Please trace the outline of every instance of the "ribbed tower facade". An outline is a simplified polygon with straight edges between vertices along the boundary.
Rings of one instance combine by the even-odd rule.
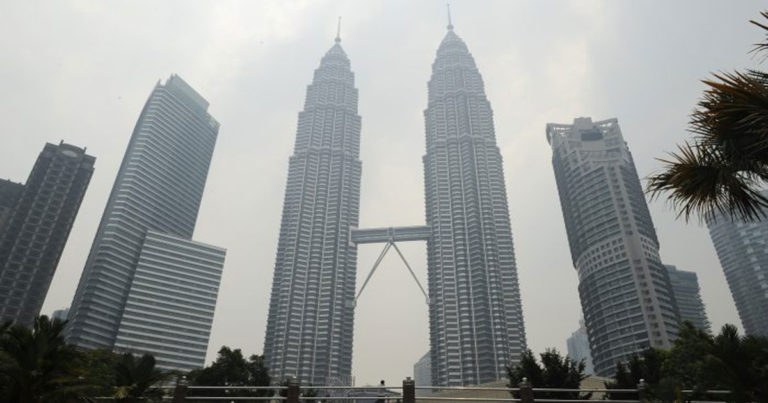
[[[664,265],[667,269],[677,305],[681,322],[688,321],[698,328],[709,333],[711,331],[704,304],[702,300],[697,274],[692,271],[679,270],[675,265]]]
[[[198,252],[190,241],[193,234],[219,128],[218,122],[207,112],[208,102],[177,75],[172,75],[164,84],[158,82],[145,104],[132,135],[105,209],[70,310],[67,341],[84,348],[110,348],[140,352],[164,351],[185,357],[169,359],[158,356],[158,363],[164,368],[190,369],[190,362],[202,365],[211,325],[224,251],[203,244]]]
[[[428,243],[428,285],[430,301],[430,333],[432,372],[432,382],[437,385],[472,385],[496,380],[506,377],[506,366],[515,362],[526,347],[525,335],[501,154],[496,143],[492,110],[484,91],[483,80],[467,47],[450,26],[438,49],[428,87],[428,108],[424,111],[426,131],[426,154],[423,158],[425,182],[426,221],[433,233]]]
[[[756,222],[746,222],[732,219],[722,214],[718,214],[715,218],[707,222],[708,229],[740,318],[742,324],[747,335],[768,337],[768,220],[764,219]],[[768,191],[763,191],[762,195],[768,197]]]
[[[349,61],[337,37],[336,42],[322,59],[307,90],[304,108],[299,114],[294,152],[290,159],[271,295],[264,351],[267,366],[276,383],[291,375],[306,385],[351,384],[351,370],[356,267],[356,247],[349,243],[349,228],[358,226],[361,165],[359,154],[361,119],[357,113],[358,95]]]
[[[596,374],[602,376],[612,376],[617,362],[629,359],[631,355],[649,348],[669,348],[678,331],[679,317],[667,271],[660,261],[659,244],[635,166],[616,119],[594,122],[589,118],[576,118],[573,124],[548,124],[546,130],[547,138],[553,150],[552,160],[570,247],[573,264],[578,273],[579,283],[578,287]]]

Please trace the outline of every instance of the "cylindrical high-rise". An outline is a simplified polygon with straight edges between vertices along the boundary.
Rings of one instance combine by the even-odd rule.
[[[579,277],[579,292],[596,374],[607,377],[613,373],[617,362],[626,360],[633,354],[649,348],[669,348],[678,331],[678,314],[667,271],[660,261],[658,240],[631,155],[622,135],[616,119],[594,122],[589,118],[576,118],[573,124],[548,124],[546,129],[547,137],[553,151],[552,159],[573,262]]]
[[[335,384],[351,385],[351,371],[356,262],[356,247],[349,242],[349,229],[358,225],[361,162],[359,156],[361,120],[357,113],[358,95],[348,58],[336,37],[336,42],[321,60],[320,67],[315,70],[313,82],[308,87],[303,111],[299,115],[294,152],[289,161],[288,174],[270,302],[264,350],[266,364],[273,379],[278,382],[289,376],[295,377],[304,384],[322,385]]]
[[[432,382],[437,385],[472,385],[496,380],[506,377],[506,366],[515,363],[526,346],[525,335],[501,154],[496,143],[492,109],[485,95],[483,80],[467,47],[450,26],[438,49],[428,87],[428,108],[424,111],[426,131],[426,154],[424,158],[426,221],[433,231],[428,246],[428,270],[430,305],[430,330]]]

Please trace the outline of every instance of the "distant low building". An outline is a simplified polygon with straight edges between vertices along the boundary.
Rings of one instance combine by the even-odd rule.
[[[572,334],[567,340],[568,357],[577,362],[584,360],[585,364],[585,368],[584,373],[591,376],[594,372],[594,367],[586,328],[583,319],[579,321],[580,323],[580,328],[574,332]]]
[[[54,319],[58,319],[62,321],[64,321],[68,319],[69,312],[69,308],[65,308],[57,310],[56,310],[52,313],[51,317],[52,321]]]
[[[421,359],[414,364],[413,368],[414,374],[414,378],[415,386],[432,386],[431,370],[432,370],[431,360],[431,356],[429,350]]]
[[[700,293],[700,289],[696,272],[679,270],[673,265],[665,265],[667,269],[679,312],[681,321],[689,321],[696,327],[710,333],[710,325]]]

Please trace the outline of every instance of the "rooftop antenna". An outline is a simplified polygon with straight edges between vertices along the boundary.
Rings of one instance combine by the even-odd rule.
[[[448,3],[445,5],[447,6],[447,10],[448,22],[447,29],[449,30],[453,30],[454,26],[452,24],[450,9],[450,4]]]
[[[341,18],[339,15],[338,19],[337,28],[337,34],[335,40],[336,44],[337,43],[341,42],[340,34],[341,24]]]

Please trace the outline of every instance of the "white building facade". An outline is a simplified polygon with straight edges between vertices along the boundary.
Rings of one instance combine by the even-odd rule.
[[[552,159],[573,262],[579,277],[579,292],[596,374],[602,376],[612,375],[617,362],[626,360],[633,354],[649,348],[669,348],[678,331],[679,317],[668,275],[659,258],[659,244],[633,160],[616,119],[594,122],[589,118],[576,118],[572,124],[547,124],[546,134],[553,151]]]
[[[428,242],[428,279],[432,381],[436,385],[460,386],[486,383],[506,377],[506,367],[517,362],[526,344],[517,273],[501,154],[496,142],[492,108],[485,94],[483,80],[467,47],[450,26],[439,47],[428,86],[428,106],[424,112],[426,132],[426,154],[423,158],[427,225],[431,227],[432,234]]]
[[[358,95],[349,61],[337,37],[336,42],[322,59],[307,90],[304,108],[300,113],[293,155],[290,159],[270,301],[264,348],[266,364],[274,381],[279,382],[290,376],[305,384],[320,385],[348,385],[352,383],[351,368],[357,249],[349,240],[350,228],[358,225],[361,164],[359,157],[361,118],[357,113]]]

